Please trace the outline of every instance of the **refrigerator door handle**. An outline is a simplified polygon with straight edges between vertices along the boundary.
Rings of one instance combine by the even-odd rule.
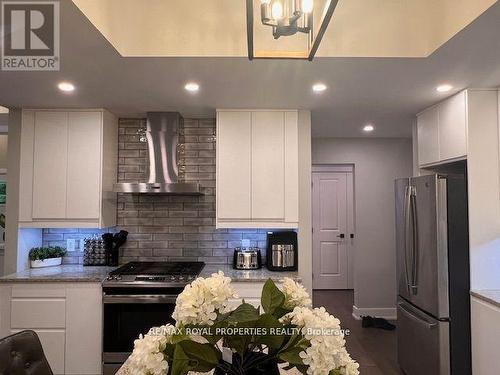
[[[411,251],[412,259],[411,266],[412,270],[411,277],[411,283],[410,288],[412,293],[416,296],[418,289],[418,268],[419,250],[418,227],[417,213],[416,196],[416,189],[413,185],[410,190],[410,200],[412,229],[412,253]]]
[[[438,323],[432,322],[430,322],[424,318],[416,314],[406,307],[405,303],[398,302],[398,306],[399,306],[401,312],[410,319],[422,325],[428,329],[432,329],[438,326]]]
[[[405,220],[404,225],[404,255],[405,275],[405,279],[408,292],[410,294],[410,281],[409,277],[410,273],[410,266],[408,258],[408,250],[411,249],[412,243],[410,240],[410,222],[411,218],[410,214],[411,206],[411,186],[406,186],[405,192],[404,215]]]

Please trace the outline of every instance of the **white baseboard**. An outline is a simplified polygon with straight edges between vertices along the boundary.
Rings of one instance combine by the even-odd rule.
[[[361,320],[361,316],[369,316],[387,319],[388,320],[397,320],[397,315],[396,308],[359,308],[353,304],[353,311],[352,316],[357,320]]]

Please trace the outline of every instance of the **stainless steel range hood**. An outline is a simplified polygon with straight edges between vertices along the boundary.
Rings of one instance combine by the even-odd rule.
[[[149,176],[148,181],[128,183],[116,183],[114,186],[114,191],[124,193],[144,193],[151,194],[155,193],[177,195],[201,195],[199,183],[192,183],[178,182],[178,160],[182,155],[182,145],[179,145],[179,133],[183,120],[182,116],[176,112],[147,112],[147,124],[144,134],[140,137],[144,138],[148,146],[148,170]]]

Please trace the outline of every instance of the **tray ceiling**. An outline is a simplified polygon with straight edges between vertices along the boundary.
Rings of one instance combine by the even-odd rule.
[[[122,56],[195,57],[246,57],[246,24],[245,1],[225,0],[199,0],[177,1],[153,0],[144,1],[130,0],[72,0]],[[426,57],[438,48],[490,7],[497,0],[340,0],[329,27],[318,52],[317,57]],[[301,50],[305,44],[304,35],[274,40],[268,27],[262,26],[257,15],[254,29],[256,48],[267,50]],[[316,22],[318,20],[325,0],[315,0]],[[260,0],[255,0],[255,13],[259,10]]]

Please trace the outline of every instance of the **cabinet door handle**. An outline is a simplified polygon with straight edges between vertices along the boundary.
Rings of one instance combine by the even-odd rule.
[[[345,234],[343,233],[340,234],[336,236],[339,238],[344,239],[345,238]]]

